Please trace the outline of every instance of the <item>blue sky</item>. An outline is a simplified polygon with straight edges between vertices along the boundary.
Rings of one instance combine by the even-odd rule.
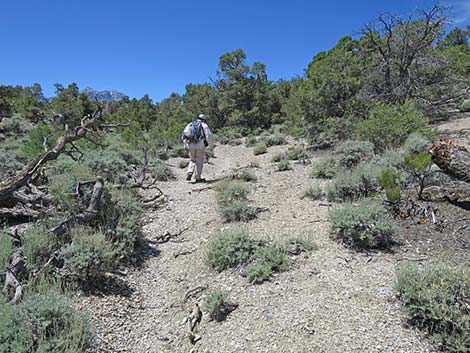
[[[183,93],[186,83],[203,83],[215,76],[220,54],[242,47],[247,54],[247,62],[260,61],[266,64],[269,79],[289,79],[301,74],[315,53],[331,48],[341,36],[358,33],[362,25],[381,12],[403,14],[418,8],[431,8],[432,0],[398,0],[318,1],[310,0],[268,1],[252,0],[214,1],[86,0],[22,0],[8,1],[4,0],[0,9],[0,30],[1,44],[0,67],[0,84],[25,85],[40,83],[46,96],[54,95],[54,83],[68,84],[75,81],[81,89],[90,86],[98,90],[115,89],[133,97],[140,97],[147,93],[157,102],[174,92]],[[464,26],[470,23],[470,0],[450,0],[445,4],[453,6],[451,26]]]

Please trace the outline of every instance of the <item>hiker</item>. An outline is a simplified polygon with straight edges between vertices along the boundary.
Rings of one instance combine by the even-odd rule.
[[[213,148],[213,137],[208,125],[206,116],[204,114],[200,114],[195,121],[188,124],[183,131],[182,140],[185,146],[189,151],[190,162],[189,162],[186,180],[194,183],[205,182],[205,179],[201,178],[202,171],[205,158],[205,147]]]

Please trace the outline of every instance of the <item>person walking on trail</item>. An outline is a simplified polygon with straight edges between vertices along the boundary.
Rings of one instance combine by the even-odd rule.
[[[213,135],[207,123],[207,119],[204,114],[200,114],[195,121],[193,121],[186,126],[182,135],[182,140],[186,148],[189,149],[189,155],[190,159],[188,167],[186,180],[194,183],[205,182],[205,179],[201,178],[205,156],[205,147],[213,148]]]

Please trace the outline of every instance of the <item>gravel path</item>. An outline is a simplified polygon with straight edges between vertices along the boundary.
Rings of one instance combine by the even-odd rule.
[[[178,180],[160,184],[161,188],[169,197],[169,203],[162,208],[146,214],[144,231],[149,244],[145,252],[147,258],[139,270],[133,270],[110,281],[109,293],[79,297],[79,306],[90,313],[97,328],[101,351],[106,352],[376,352],[433,352],[432,346],[418,333],[405,325],[393,288],[398,255],[379,253],[358,253],[349,251],[329,238],[327,219],[328,206],[324,206],[325,202],[300,199],[307,186],[324,185],[323,181],[308,178],[308,166],[295,163],[292,171],[276,172],[270,160],[274,154],[286,150],[287,146],[271,147],[266,155],[254,156],[251,148],[240,146],[221,146],[216,149],[217,157],[204,167],[205,178],[212,180],[228,174],[230,169],[249,165],[253,161],[258,161],[260,168],[253,169],[258,178],[250,197],[257,206],[270,209],[248,224],[224,224],[216,210],[214,184],[188,184],[184,179],[185,171],[177,168],[178,159],[170,160]],[[208,241],[223,229],[245,227],[252,236],[263,239],[281,240],[294,236],[307,237],[318,245],[318,250],[291,258],[291,269],[274,277],[272,281],[254,286],[237,273],[228,271],[217,273],[211,270],[205,261]],[[223,323],[211,322],[205,314],[197,332],[202,338],[193,347],[189,342],[183,321],[197,300],[202,304],[206,293],[215,288],[225,289],[239,306]],[[187,289],[205,285],[209,289],[185,303],[183,299]],[[154,241],[167,232],[176,233],[188,227],[174,242],[158,244]]]

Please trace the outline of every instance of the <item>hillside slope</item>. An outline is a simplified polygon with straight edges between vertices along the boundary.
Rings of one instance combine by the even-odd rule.
[[[145,217],[145,236],[148,242],[144,254],[147,260],[136,269],[110,279],[106,296],[97,294],[81,298],[79,305],[90,313],[97,328],[101,351],[135,352],[433,352],[432,348],[420,334],[406,325],[394,291],[395,269],[400,259],[397,253],[359,253],[348,250],[329,238],[327,218],[328,207],[324,201],[312,201],[301,198],[306,187],[317,185],[322,186],[326,182],[308,178],[309,166],[294,163],[293,170],[278,173],[270,161],[274,154],[286,150],[288,146],[271,147],[266,155],[253,156],[252,148],[241,146],[220,146],[215,149],[216,156],[204,170],[204,176],[210,181],[228,174],[232,168],[247,166],[255,160],[260,166],[253,169],[259,181],[251,184],[253,191],[249,198],[258,206],[268,208],[255,220],[245,224],[224,222],[218,214],[215,199],[214,183],[192,185],[184,181],[185,171],[176,167],[180,159],[169,160],[178,179],[159,185],[168,197],[168,203],[161,208],[148,212]],[[215,272],[206,264],[207,242],[222,230],[245,227],[256,238],[281,240],[294,236],[304,236],[318,244],[318,250],[291,257],[291,267],[289,271],[276,275],[271,281],[258,285],[251,284],[237,272]],[[223,323],[210,321],[205,314],[197,332],[202,338],[193,347],[189,342],[183,320],[196,302],[203,303],[205,294],[216,288],[225,289],[239,306]],[[188,289],[206,285],[207,289],[184,303],[184,296]],[[160,245],[157,241],[166,233],[175,234],[182,231],[181,235]]]

